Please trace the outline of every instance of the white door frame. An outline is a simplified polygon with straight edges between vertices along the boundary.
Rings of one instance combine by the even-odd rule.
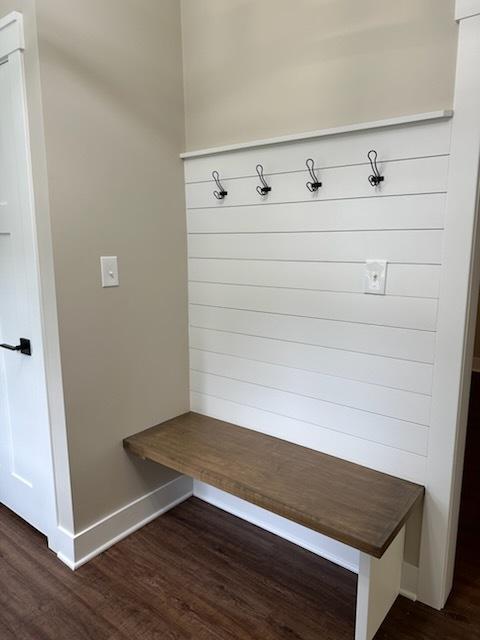
[[[53,499],[51,519],[51,529],[47,533],[49,547],[58,552],[69,547],[73,532],[73,513],[61,368],[57,310],[54,278],[53,255],[48,204],[48,189],[43,130],[43,117],[39,90],[35,92],[35,84],[40,87],[38,64],[38,48],[36,42],[29,43],[30,79],[27,87],[24,69],[24,58],[25,42],[23,17],[21,13],[13,12],[0,19],[0,60],[8,59],[10,64],[15,64],[19,70],[22,80],[18,85],[16,99],[19,109],[16,131],[16,149],[18,166],[25,168],[25,175],[21,177],[21,200],[31,219],[34,239],[38,298],[37,303],[40,313],[41,343],[36,346],[36,352],[41,351],[43,355],[50,428],[51,470]],[[30,126],[32,122],[36,125],[35,176],[33,171]],[[37,206],[36,189],[47,196],[42,199],[41,206]],[[32,93],[32,101],[27,100],[27,93]]]

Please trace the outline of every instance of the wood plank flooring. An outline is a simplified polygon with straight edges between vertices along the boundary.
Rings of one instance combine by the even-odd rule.
[[[356,576],[289,543],[195,499],[191,499],[131,536],[74,573],[62,565],[46,547],[44,539],[21,520],[0,506],[0,640],[351,640],[353,632]],[[454,589],[444,612],[438,612],[400,597],[377,635],[378,640],[480,640],[480,561],[477,551],[480,529],[480,503],[478,499],[480,483],[480,376],[476,376],[473,385],[458,560]]]

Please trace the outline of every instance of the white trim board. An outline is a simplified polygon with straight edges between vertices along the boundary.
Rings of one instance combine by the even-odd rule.
[[[433,379],[429,449],[426,472],[426,489],[420,558],[419,599],[424,603],[439,609],[443,608],[452,586],[460,500],[475,326],[480,278],[478,259],[480,243],[480,231],[477,224],[480,144],[480,77],[477,70],[480,59],[480,14],[460,21],[455,89],[455,117],[452,124],[452,137],[443,251],[443,270],[440,289],[435,365]]]
[[[259,527],[354,573],[358,574],[359,566],[359,552],[345,545],[238,498],[187,476],[181,476],[135,500],[74,535],[59,526],[54,549],[59,559],[71,569],[76,570],[117,543],[189,498],[193,495],[203,501]],[[416,600],[416,587],[418,568],[404,562],[401,594],[412,600]]]
[[[227,152],[293,142],[343,134],[372,129],[376,129],[437,120],[448,119],[453,116],[453,110],[441,110],[432,112],[411,115],[388,119],[319,130],[248,142],[185,152],[180,154],[180,158],[185,159],[218,154]]]
[[[358,575],[360,555],[358,551],[312,530],[290,521],[269,511],[213,487],[200,481],[194,480],[193,485],[193,495],[197,498],[233,515],[315,554]],[[416,601],[416,589],[418,569],[412,565],[404,562],[403,566],[401,594],[412,600]]]
[[[181,476],[155,490],[135,500],[74,535],[60,527],[54,550],[60,560],[73,570],[75,570],[126,537],[189,498],[193,492],[192,479],[186,476]]]
[[[49,210],[48,188],[39,67],[37,40],[31,33],[26,46],[23,15],[17,11],[0,18],[0,61],[20,67],[21,79],[16,86],[17,98],[25,106],[21,109],[16,108],[19,130],[23,131],[19,149],[24,156],[28,174],[25,181],[25,192],[22,196],[31,208],[39,293],[42,331],[42,344],[50,417],[50,430],[55,488],[56,516],[48,533],[49,545],[54,548],[58,534],[58,526],[62,525],[68,530],[73,530],[73,510],[66,433],[65,414],[60,355],[58,323]],[[27,46],[30,50],[26,71],[23,51]]]

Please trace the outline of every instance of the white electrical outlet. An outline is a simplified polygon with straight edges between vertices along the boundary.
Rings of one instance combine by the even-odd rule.
[[[118,261],[116,256],[109,256],[107,257],[101,257],[101,267],[102,283],[102,287],[119,287]]]
[[[367,260],[365,264],[364,291],[368,294],[385,295],[386,286],[387,260]]]

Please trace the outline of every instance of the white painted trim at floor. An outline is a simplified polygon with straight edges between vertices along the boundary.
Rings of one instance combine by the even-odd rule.
[[[192,479],[186,476],[180,476],[172,481],[141,497],[74,535],[61,528],[56,541],[55,550],[59,559],[73,570],[75,570],[116,543],[192,496],[193,492],[193,486]]]
[[[195,480],[193,484],[193,495],[200,499],[297,545],[346,569],[358,574],[359,568],[359,552],[354,549],[286,519],[222,491],[202,482]],[[416,600],[416,589],[418,568],[404,562],[402,574],[402,585],[400,593],[411,600]]]
[[[453,110],[441,110],[432,112],[411,115],[370,122],[355,124],[332,128],[312,131],[266,139],[204,149],[185,152],[180,154],[180,158],[185,159],[218,154],[227,152],[293,142],[366,130],[383,128],[436,120],[448,119],[453,116]]]
[[[473,372],[480,373],[480,357],[474,357],[473,359],[472,370]]]
[[[400,594],[409,599],[415,602],[417,599],[417,590],[419,569],[416,566],[404,561],[402,568],[402,578],[401,583]]]
[[[358,573],[359,561],[359,552],[343,544],[305,527],[301,526],[273,513],[215,488],[202,482],[195,480],[193,484],[193,495],[202,500],[274,534],[339,565],[353,572]]]
[[[134,532],[189,498],[193,495],[202,500],[293,543],[355,573],[359,571],[359,552],[345,545],[213,487],[185,476],[180,477],[141,497],[74,535],[60,527],[53,548],[59,559],[71,569],[75,570]],[[404,562],[403,569],[401,594],[412,600],[416,600],[416,588],[418,569]]]

